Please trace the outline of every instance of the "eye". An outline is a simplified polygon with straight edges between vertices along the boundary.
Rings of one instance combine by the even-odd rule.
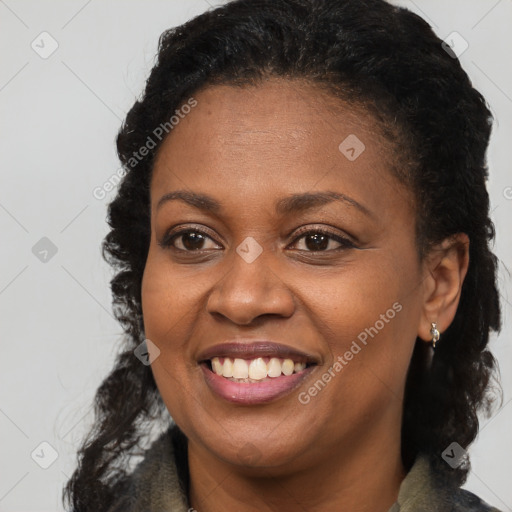
[[[309,228],[308,230],[300,234],[294,240],[293,245],[299,245],[298,250],[310,252],[329,252],[349,248],[355,248],[356,246],[347,238],[324,228],[317,228],[313,229]]]
[[[349,239],[325,228],[310,228],[298,234],[291,244],[297,246],[296,250],[308,252],[329,252],[343,249],[356,247]],[[158,244],[164,248],[169,248],[188,253],[202,251],[223,249],[206,231],[196,228],[189,228],[176,231],[170,230]]]
[[[198,229],[193,229],[189,228],[167,233],[159,243],[160,246],[164,248],[174,248],[174,249],[186,252],[201,251],[221,248],[205,231]]]

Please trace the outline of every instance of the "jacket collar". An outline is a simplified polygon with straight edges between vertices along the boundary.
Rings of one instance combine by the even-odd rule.
[[[109,508],[107,512],[188,512],[192,510],[188,503],[188,466],[186,452],[186,439],[179,429],[174,425],[154,442],[144,457],[129,478],[130,483],[128,492]],[[458,488],[446,487],[433,473],[427,458],[420,455],[400,486],[397,502],[387,512],[499,512],[499,510],[490,507],[470,492]]]

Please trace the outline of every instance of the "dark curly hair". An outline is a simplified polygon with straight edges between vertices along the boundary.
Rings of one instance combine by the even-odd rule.
[[[125,332],[125,348],[95,395],[95,424],[78,452],[78,467],[64,489],[64,497],[75,512],[104,510],[122,493],[129,476],[129,463],[141,450],[151,427],[170,421],[150,370],[132,354],[145,337],[141,307],[141,283],[150,241],[150,181],[153,163],[162,141],[158,139],[145,158],[133,159],[152,134],[201,89],[213,84],[255,85],[270,77],[301,80],[330,90],[335,96],[371,111],[398,154],[409,156],[394,172],[414,194],[417,214],[416,231],[419,258],[423,258],[434,245],[459,232],[468,234],[470,261],[455,319],[442,336],[429,370],[424,366],[424,342],[417,340],[406,384],[402,432],[402,460],[408,471],[418,453],[426,453],[439,476],[459,486],[466,480],[469,464],[453,469],[440,458],[444,449],[455,440],[465,448],[477,437],[479,409],[489,411],[495,395],[491,391],[497,362],[486,348],[491,330],[500,331],[500,305],[496,279],[497,261],[489,246],[496,232],[489,216],[489,199],[485,184],[488,176],[485,156],[493,120],[482,94],[475,90],[457,59],[442,47],[441,41],[423,19],[404,8],[395,7],[383,0],[235,0],[205,13],[176,28],[165,31],[160,38],[158,58],[147,81],[143,96],[131,108],[117,137],[118,154],[126,173],[107,212],[110,231],[103,242],[103,256],[116,271],[111,283],[115,313]]]

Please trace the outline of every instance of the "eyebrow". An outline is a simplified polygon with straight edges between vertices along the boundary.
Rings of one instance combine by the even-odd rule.
[[[323,192],[295,194],[281,199],[276,202],[275,208],[276,214],[285,215],[306,211],[337,201],[342,202],[357,209],[366,215],[371,217],[374,215],[367,208],[345,194],[331,191],[325,191]],[[222,210],[222,204],[209,195],[182,190],[178,190],[163,195],[158,202],[156,208],[157,211],[166,203],[171,201],[180,200],[191,206],[206,212],[217,214]]]

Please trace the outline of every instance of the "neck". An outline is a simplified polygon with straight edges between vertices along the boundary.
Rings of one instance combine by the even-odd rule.
[[[286,472],[273,468],[264,468],[250,475],[219,459],[190,440],[188,450],[190,477],[190,506],[201,512],[216,512],[228,510],[236,510],[242,512],[257,510],[277,510],[302,509],[314,512],[329,510],[348,510],[354,512],[387,512],[397,498],[400,485],[406,474],[401,461],[399,439],[393,443],[367,441],[359,445],[359,452],[341,447],[320,463],[294,472]]]

